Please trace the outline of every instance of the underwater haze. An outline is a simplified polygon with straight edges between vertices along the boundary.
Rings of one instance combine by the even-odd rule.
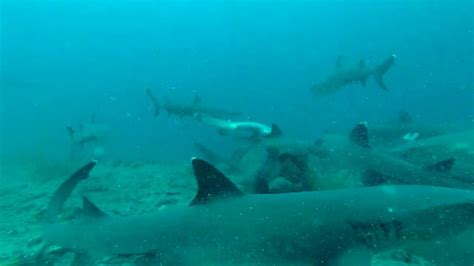
[[[42,263],[74,263],[65,255],[81,246],[87,251],[104,248],[105,254],[94,255],[93,264],[192,265],[315,265],[314,257],[327,261],[320,265],[332,265],[332,255],[353,248],[352,244],[339,244],[336,252],[326,245],[327,253],[307,254],[291,232],[268,236],[265,233],[251,231],[256,236],[247,240],[254,245],[257,238],[269,240],[256,248],[274,251],[281,255],[289,250],[297,250],[283,258],[251,251],[236,245],[208,254],[212,246],[203,234],[202,258],[194,248],[181,261],[148,254],[157,250],[168,255],[179,252],[153,245],[140,249],[109,250],[103,246],[68,242],[68,228],[42,230],[48,215],[56,216],[75,186],[56,190],[63,179],[85,180],[91,170],[91,177],[80,185],[79,194],[90,196],[105,212],[127,218],[159,209],[166,222],[173,219],[162,213],[177,206],[196,208],[210,200],[219,215],[234,215],[221,206],[220,195],[258,194],[254,206],[252,200],[231,201],[236,210],[244,210],[234,223],[261,221],[245,212],[248,201],[267,217],[281,217],[285,211],[297,210],[291,203],[322,197],[314,209],[341,208],[340,219],[350,221],[352,233],[341,232],[341,238],[371,250],[372,265],[473,265],[474,253],[468,246],[474,241],[474,4],[472,0],[0,0],[0,265],[32,265]],[[351,222],[359,215],[345,209],[354,195],[368,195],[357,203],[368,220]],[[455,237],[436,239],[421,229],[453,226]],[[78,207],[67,206],[59,221],[83,224]],[[372,205],[370,202],[400,202],[391,221],[372,216],[394,206]],[[397,243],[385,246],[375,241],[392,241],[390,232],[383,240],[368,240],[368,236],[394,229]],[[408,244],[399,239],[417,234],[416,240],[429,240],[426,250],[408,240]],[[280,225],[262,225],[262,229],[292,226],[299,221],[287,217]],[[195,211],[177,216],[217,219]],[[81,166],[97,159],[97,170],[93,165],[71,176]],[[367,265],[352,257],[341,265]],[[443,223],[444,226],[425,224],[424,216]],[[406,223],[415,224],[416,233],[406,233]],[[187,229],[207,232],[205,223]],[[318,219],[303,210],[291,214]],[[99,232],[114,240],[113,230]],[[214,241],[233,241],[216,234]],[[121,229],[121,222],[114,222],[109,228]],[[243,262],[233,256],[250,254]],[[206,180],[210,175],[222,177],[216,181]],[[71,196],[75,205],[79,197],[75,191]],[[311,235],[308,239],[331,242]],[[195,155],[206,163],[189,159]],[[300,193],[316,193],[315,196],[301,196]],[[334,206],[324,200],[337,199]],[[212,186],[209,195],[199,196]],[[279,216],[266,210],[280,210]],[[234,224],[222,232],[239,227]]]
[[[2,1],[1,79],[2,137],[2,153],[31,152],[32,147],[60,156],[67,147],[68,137],[63,126],[68,123],[80,123],[95,113],[98,120],[105,122],[115,131],[110,156],[141,158],[188,158],[191,139],[207,136],[191,122],[177,122],[165,117],[153,118],[144,88],[155,89],[159,94],[185,101],[197,93],[208,103],[242,111],[251,118],[267,122],[277,122],[291,134],[314,138],[331,123],[346,124],[366,120],[384,119],[403,109],[427,121],[472,120],[473,34],[472,1],[172,1]],[[390,92],[381,91],[370,83],[366,89],[352,88],[328,99],[313,100],[307,89],[317,80],[333,71],[337,56],[348,57],[349,63],[360,59],[373,60],[395,53],[398,61],[389,76]],[[465,86],[472,88],[466,91],[459,89]]]

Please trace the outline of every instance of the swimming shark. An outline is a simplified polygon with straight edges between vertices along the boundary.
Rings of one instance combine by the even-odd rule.
[[[269,264],[288,263],[303,265],[371,265],[371,254],[419,241],[432,241],[456,235],[474,224],[474,191],[425,186],[384,186],[333,191],[254,195],[241,192],[229,179],[213,166],[202,160],[193,157],[192,164],[198,187],[196,195],[188,206],[174,206],[145,215],[126,217],[114,217],[106,214],[83,195],[83,217],[67,222],[58,219],[64,204],[77,184],[88,177],[97,162],[90,162],[69,177],[54,193],[46,209],[47,222],[44,228],[42,237],[45,242],[76,252],[75,260],[84,259],[86,254],[117,256],[124,256],[136,254],[155,254],[162,265],[204,265]]]
[[[343,67],[340,60],[338,60],[336,72],[321,82],[313,86],[310,91],[317,95],[326,95],[334,93],[346,86],[353,83],[359,83],[365,87],[368,78],[372,76],[380,88],[384,90],[388,90],[383,81],[383,76],[394,64],[396,57],[395,55],[391,55],[379,63],[373,66],[366,66],[364,60],[360,60],[359,64],[348,67]]]
[[[371,146],[369,141],[370,137],[368,131],[367,124],[363,122],[355,126],[352,130],[349,136],[333,135],[328,135],[323,138],[321,148],[327,151],[324,160],[327,160],[329,164],[364,171],[363,182],[367,185],[377,185],[385,182],[389,182],[399,184],[411,184],[443,186],[457,188],[465,188],[474,189],[474,176],[453,174],[452,175],[451,170],[457,159],[452,157],[441,159],[432,164],[422,166],[410,163],[383,150],[379,150]]]
[[[150,99],[153,105],[154,109],[154,116],[158,116],[160,114],[161,110],[165,110],[169,115],[175,115],[179,117],[195,117],[196,115],[203,114],[215,117],[224,118],[230,118],[239,116],[242,114],[239,112],[227,111],[222,109],[214,108],[203,106],[199,97],[195,97],[194,101],[189,104],[185,104],[165,102],[161,103],[158,100],[153,94],[150,89],[146,89],[146,94]]]
[[[72,144],[78,145],[82,147],[83,146],[90,143],[95,143],[98,141],[107,137],[109,133],[109,129],[107,125],[95,123],[95,121],[91,121],[91,123],[85,123],[80,125],[78,129],[74,129],[70,124],[67,124],[66,127],[68,133]]]
[[[240,138],[257,140],[263,137],[271,137],[280,136],[282,133],[279,127],[275,123],[270,126],[257,122],[253,121],[234,121],[223,119],[218,118],[203,114],[196,115],[199,120],[205,124],[210,126],[215,127],[220,135],[232,135]]]

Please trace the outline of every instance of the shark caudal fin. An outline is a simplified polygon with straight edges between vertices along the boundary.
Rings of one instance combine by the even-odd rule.
[[[198,187],[197,193],[190,205],[194,205],[205,204],[214,200],[217,198],[224,198],[243,195],[243,193],[222,173],[213,166],[205,161],[197,158],[192,158],[192,165],[197,183]]]
[[[152,102],[154,109],[154,115],[155,117],[159,115],[160,113],[160,106],[159,102],[155,96],[154,96],[149,88],[146,89],[146,94],[150,99]]]
[[[388,89],[384,83],[383,78],[384,74],[391,68],[395,61],[396,57],[395,55],[392,55],[386,59],[381,63],[374,68],[373,72],[374,78],[379,87],[384,90],[388,90]]]
[[[76,132],[70,124],[69,124],[65,126],[67,127],[66,128],[71,139],[73,139]]]
[[[362,122],[358,124],[352,129],[352,130],[349,137],[351,142],[356,145],[360,147],[367,148],[372,148],[369,144],[369,138],[368,134],[367,123],[366,122]]]
[[[96,161],[92,161],[82,167],[73,174],[57,188],[50,200],[48,205],[46,209],[46,216],[47,222],[53,222],[57,221],[58,217],[65,202],[79,182],[87,178],[90,172],[94,167],[96,165]]]

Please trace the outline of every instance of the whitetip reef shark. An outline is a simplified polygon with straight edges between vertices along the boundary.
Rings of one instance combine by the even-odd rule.
[[[166,101],[161,103],[153,94],[150,89],[146,89],[146,94],[150,99],[153,105],[154,109],[154,116],[158,116],[160,114],[161,110],[165,110],[169,115],[175,115],[179,117],[195,117],[196,115],[203,114],[221,118],[228,118],[240,116],[242,114],[239,112],[227,111],[222,109],[207,107],[202,104],[200,98],[196,96],[193,102],[189,104],[171,103]]]
[[[261,138],[269,137],[273,137],[280,136],[282,133],[279,127],[275,123],[270,126],[254,121],[233,121],[226,119],[221,119],[211,116],[203,114],[197,115],[198,120],[205,124],[216,128],[218,133],[221,135],[233,135],[242,138],[257,140]]]
[[[89,143],[94,143],[98,141],[107,137],[110,131],[108,126],[104,124],[99,124],[95,122],[95,115],[93,115],[91,119],[90,123],[85,123],[80,125],[78,129],[74,129],[69,123],[66,126],[71,142],[76,145],[83,146]]]
[[[202,160],[193,157],[192,164],[198,187],[196,196],[188,206],[174,206],[145,215],[126,217],[113,217],[106,214],[83,195],[83,217],[70,222],[59,222],[58,217],[65,202],[78,183],[87,178],[97,162],[90,162],[69,177],[54,193],[46,210],[47,222],[42,235],[44,242],[74,251],[76,261],[86,257],[80,254],[90,254],[114,256],[137,254],[156,254],[162,265],[204,265],[269,264],[288,263],[302,265],[371,265],[371,254],[418,241],[431,241],[461,233],[474,222],[474,191],[426,186],[384,186],[321,192],[308,192],[254,195],[241,192],[232,182],[213,166]]]
[[[388,90],[383,81],[384,74],[391,68],[395,61],[396,57],[395,55],[391,55],[378,64],[371,66],[366,66],[364,60],[361,60],[358,65],[347,67],[342,66],[340,59],[338,60],[336,72],[311,88],[312,92],[317,95],[326,95],[334,93],[346,86],[350,84],[359,82],[361,85],[365,86],[368,78],[372,76],[380,88],[384,90]]]
[[[416,165],[399,158],[385,151],[378,150],[370,145],[369,141],[370,137],[368,131],[367,124],[363,122],[356,125],[352,130],[349,136],[329,135],[324,137],[320,148],[327,151],[324,158],[330,164],[337,166],[347,166],[365,171],[365,175],[363,181],[365,185],[378,185],[386,182],[398,184],[425,185],[443,186],[448,187],[459,188],[474,189],[474,177],[467,175],[452,174],[451,170],[457,159],[452,157],[437,161],[431,164],[423,166]]]

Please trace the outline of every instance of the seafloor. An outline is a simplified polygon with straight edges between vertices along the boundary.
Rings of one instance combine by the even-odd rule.
[[[100,162],[92,172],[90,177],[79,185],[64,208],[66,219],[72,218],[79,213],[81,203],[79,195],[83,194],[87,196],[108,214],[122,216],[141,214],[166,208],[171,205],[180,204],[188,204],[194,195],[196,186],[189,161],[183,161],[175,163],[163,162],[116,162]],[[47,203],[51,194],[67,175],[68,171],[72,172],[79,164],[75,163],[57,168],[50,166],[44,169],[33,163],[20,165],[16,171],[12,171],[11,164],[8,171],[3,171],[2,179],[11,184],[0,186],[0,265],[69,265],[73,259],[73,254],[64,251],[57,247],[50,247],[43,250],[44,244],[41,239],[42,217]],[[372,265],[460,265],[449,261],[437,262],[431,261],[423,255],[445,251],[449,243],[431,243],[429,247],[423,247],[421,254],[413,254],[401,249],[375,255],[372,260]],[[316,181],[329,187],[355,185],[348,181],[354,177],[342,168],[338,173],[319,173]],[[111,257],[97,258],[96,265],[160,265],[157,263],[138,256],[123,258],[115,258]],[[236,174],[228,176],[234,180],[239,180],[239,176]],[[38,256],[41,250],[44,255]]]

